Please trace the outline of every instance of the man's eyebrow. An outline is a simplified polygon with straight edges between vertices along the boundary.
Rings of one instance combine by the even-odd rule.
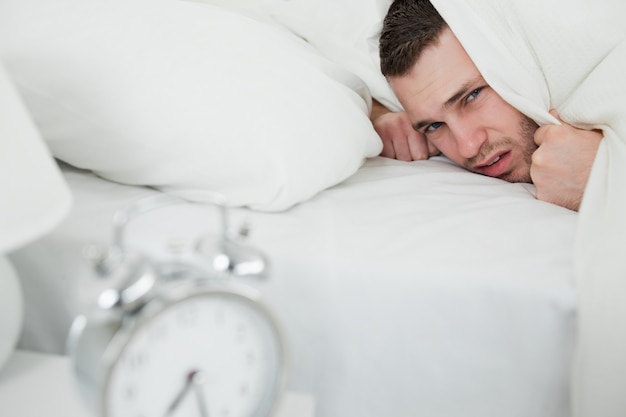
[[[428,120],[425,120],[414,123],[412,126],[415,131],[420,131],[420,129],[424,127],[433,123],[435,122],[433,121]]]
[[[444,108],[448,108],[452,106],[463,97],[471,90],[475,87],[474,86],[482,80],[482,77],[477,77],[477,78],[470,80],[466,82],[446,101],[443,106]]]
[[[472,90],[474,86],[482,81],[482,77],[479,76],[464,83],[443,105],[444,109],[451,107],[463,97],[468,93],[468,91]],[[413,124],[413,129],[418,131],[422,128],[435,122],[430,120],[423,120]]]

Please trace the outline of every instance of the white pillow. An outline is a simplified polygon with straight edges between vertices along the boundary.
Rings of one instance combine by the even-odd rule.
[[[403,109],[380,70],[380,64],[378,42],[383,20],[393,0],[204,0],[207,1],[226,1],[235,4],[262,1],[272,17],[292,30],[317,48],[325,56],[360,77],[370,89],[372,96],[391,109],[398,111]]]
[[[52,152],[58,158],[80,168],[91,169],[102,177],[123,183],[149,185],[195,200],[203,200],[210,191],[224,194],[231,205],[267,210],[282,210],[307,199],[353,174],[367,157],[378,155],[382,146],[368,119],[370,97],[360,79],[320,56],[315,49],[286,30],[205,4],[175,0],[5,0],[0,5],[0,50],[7,69],[11,73]]]
[[[285,26],[314,46],[326,57],[360,77],[371,91],[372,96],[392,110],[401,111],[402,107],[380,70],[378,42],[383,20],[393,0],[195,0],[238,11],[261,21],[273,21]]]

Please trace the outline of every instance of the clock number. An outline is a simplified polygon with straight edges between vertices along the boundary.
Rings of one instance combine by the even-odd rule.
[[[246,355],[246,362],[247,366],[251,368],[255,366],[256,365],[257,357],[254,351],[248,351]]]
[[[187,326],[192,326],[196,324],[198,317],[198,311],[196,306],[192,304],[179,308],[177,315],[177,320],[179,324]]]
[[[142,351],[136,352],[129,352],[123,356],[120,365],[124,368],[128,369],[130,371],[138,371],[145,366],[148,360],[146,353]]]
[[[168,333],[168,326],[166,322],[161,321],[151,327],[148,334],[150,342],[156,342],[162,340],[167,339]]]
[[[241,397],[247,397],[250,391],[249,383],[245,382],[240,386],[240,390],[239,392]]]
[[[237,325],[235,339],[236,343],[241,344],[245,342],[247,334],[247,327],[244,323],[240,323]]]
[[[215,322],[217,325],[221,325],[224,324],[225,320],[225,315],[224,311],[222,307],[218,307],[215,311],[215,315],[214,316]]]

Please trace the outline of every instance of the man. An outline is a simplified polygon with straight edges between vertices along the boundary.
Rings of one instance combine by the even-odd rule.
[[[381,69],[406,112],[393,114],[377,105],[370,117],[384,144],[383,155],[405,160],[423,159],[440,151],[455,162],[475,172],[512,181],[531,181],[536,185],[537,198],[579,211],[573,258],[577,301],[577,351],[571,383],[574,417],[623,417],[626,413],[626,296],[626,145],[626,83],[624,79],[626,68],[626,3],[622,0],[549,0],[431,0],[435,8],[426,0],[395,0],[385,19],[380,40]]]
[[[380,40],[381,69],[406,112],[393,114],[375,102],[371,117],[375,128],[383,140],[383,156],[405,160],[425,159],[440,152],[456,163],[473,172],[514,182],[534,182],[537,192],[537,198],[578,211],[597,150],[603,136],[600,131],[578,129],[565,123],[540,126],[508,103],[487,83],[453,32],[428,0],[396,0],[391,6],[384,22]]]

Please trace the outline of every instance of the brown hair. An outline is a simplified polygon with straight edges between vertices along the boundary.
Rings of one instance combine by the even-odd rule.
[[[379,50],[382,72],[386,77],[401,76],[406,75],[414,65],[425,48],[437,42],[441,32],[448,26],[429,0],[395,0],[391,5],[384,20],[379,43]]]

